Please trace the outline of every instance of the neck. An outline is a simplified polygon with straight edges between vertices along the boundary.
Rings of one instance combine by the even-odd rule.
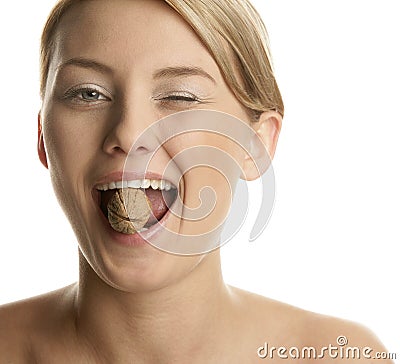
[[[77,315],[77,333],[85,338],[82,342],[87,342],[90,350],[111,362],[123,359],[128,362],[188,362],[195,357],[203,356],[204,351],[216,350],[226,328],[221,326],[227,314],[230,300],[228,288],[223,281],[221,272],[219,251],[215,251],[205,256],[193,270],[180,280],[168,286],[154,290],[137,292],[124,292],[112,287],[99,278],[89,265],[84,257],[80,253],[80,278],[76,303]]]

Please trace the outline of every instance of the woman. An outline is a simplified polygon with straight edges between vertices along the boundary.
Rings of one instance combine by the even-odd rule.
[[[267,342],[279,347],[314,347],[318,350],[333,344],[341,334],[351,338],[351,346],[385,351],[378,340],[365,329],[355,324],[305,311],[227,286],[222,279],[218,249],[206,249],[193,255],[172,254],[139,239],[140,233],[127,234],[111,227],[109,202],[115,195],[104,197],[121,180],[163,179],[165,166],[181,151],[197,145],[216,147],[229,154],[238,166],[230,176],[233,185],[238,178],[255,179],[262,173],[252,157],[222,136],[201,131],[167,140],[159,154],[146,133],[156,120],[176,120],[174,115],[181,111],[214,110],[218,122],[221,112],[231,115],[234,120],[243,120],[262,141],[270,156],[274,155],[283,115],[283,104],[270,66],[266,35],[260,19],[247,1],[112,0],[82,1],[67,0],[60,3],[51,14],[42,37],[42,108],[39,115],[38,154],[43,165],[49,169],[56,194],[74,230],[79,242],[80,274],[79,282],[52,293],[2,307],[0,311],[1,332],[0,351],[4,363],[250,363],[267,358],[274,361],[288,360],[283,352],[259,345]],[[195,209],[199,190],[208,184],[217,192],[216,214],[198,227],[195,235],[205,235],[221,222],[229,207],[225,193],[229,185],[205,167],[186,171],[181,180],[171,173],[171,181],[185,205]],[[163,227],[189,242],[195,225],[170,213]],[[143,156],[146,168],[127,168],[127,160],[139,161]],[[317,361],[332,362],[329,352],[322,350],[323,356]],[[152,198],[138,194],[145,203]],[[374,362],[364,356],[360,362]]]

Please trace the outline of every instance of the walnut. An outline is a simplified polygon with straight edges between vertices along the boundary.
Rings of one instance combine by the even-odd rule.
[[[145,193],[141,189],[129,188],[122,189],[117,189],[107,206],[108,212],[108,219],[113,229],[121,233],[128,234],[134,234],[139,230],[143,228],[148,221],[151,214],[151,207],[148,199]]]

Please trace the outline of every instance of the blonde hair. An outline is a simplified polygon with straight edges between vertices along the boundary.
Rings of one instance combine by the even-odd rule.
[[[284,104],[273,71],[267,31],[261,17],[248,0],[163,0],[183,18],[192,28],[212,55],[219,67],[225,80],[238,100],[257,117],[263,112],[271,110],[278,111],[283,117],[284,111]],[[42,34],[40,54],[41,96],[44,97],[51,57],[54,49],[55,33],[62,17],[71,6],[84,0],[60,0],[53,9],[48,18]]]

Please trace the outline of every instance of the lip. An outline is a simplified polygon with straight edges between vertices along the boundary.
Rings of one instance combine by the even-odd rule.
[[[164,228],[171,213],[170,208],[166,213],[158,222],[153,225],[146,231],[129,235],[117,232],[111,226],[108,220],[104,215],[100,207],[100,191],[96,189],[96,186],[100,186],[111,182],[120,181],[124,178],[125,180],[144,179],[163,179],[169,182],[175,186],[171,179],[154,172],[139,173],[137,172],[125,172],[118,171],[109,174],[99,180],[95,185],[92,191],[93,200],[96,206],[96,210],[105,229],[109,239],[121,246],[128,247],[136,247],[149,245],[154,246],[148,242],[150,237],[154,237],[161,233]],[[171,207],[176,203],[179,197],[179,189],[177,190],[178,195]]]

